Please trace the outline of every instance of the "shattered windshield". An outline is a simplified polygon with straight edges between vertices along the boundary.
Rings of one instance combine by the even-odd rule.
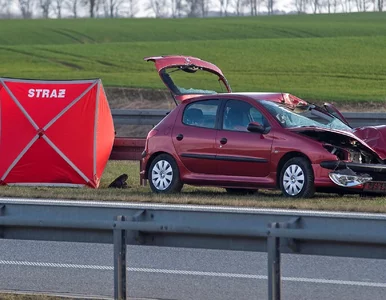
[[[314,105],[304,105],[293,108],[277,103],[269,101],[263,100],[259,101],[269,112],[272,116],[276,118],[282,126],[286,128],[305,127],[315,127],[324,128],[347,131],[352,133],[353,129],[334,116],[325,112],[320,108]]]
[[[161,70],[161,76],[164,82],[175,95],[198,94],[214,94],[218,93],[227,92],[227,88],[217,75],[207,70],[193,66],[181,66],[177,67],[174,67]]]

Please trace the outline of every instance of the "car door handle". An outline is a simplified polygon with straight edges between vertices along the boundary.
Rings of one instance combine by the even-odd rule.
[[[227,143],[227,139],[226,138],[222,138],[220,141],[221,144],[223,145]]]
[[[183,139],[183,135],[182,134],[178,134],[176,137],[177,140],[180,141]]]

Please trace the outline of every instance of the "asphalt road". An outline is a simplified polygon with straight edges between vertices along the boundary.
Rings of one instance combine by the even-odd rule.
[[[172,248],[142,247],[128,247],[128,296],[135,298],[215,300],[238,299],[267,299],[267,253],[238,252]],[[26,241],[0,240],[0,290],[32,291],[94,296],[113,298],[113,245]],[[386,299],[386,261],[380,260],[291,255],[282,255],[282,299],[291,300],[309,299],[370,300]]]

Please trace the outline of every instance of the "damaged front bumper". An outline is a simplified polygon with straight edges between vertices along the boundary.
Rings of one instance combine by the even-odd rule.
[[[339,186],[344,187],[362,187],[364,191],[386,193],[386,165],[372,164],[364,164],[348,162],[338,161],[325,161],[319,164],[321,167],[332,170],[329,174],[330,179]]]

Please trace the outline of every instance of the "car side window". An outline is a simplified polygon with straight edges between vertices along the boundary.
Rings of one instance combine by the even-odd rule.
[[[252,106],[250,107],[249,113],[251,118],[251,122],[257,122],[262,125],[265,126],[269,126],[269,124],[265,117],[262,114],[258,109]]]
[[[225,106],[223,118],[223,129],[228,130],[245,132],[249,131],[247,129],[249,122],[257,122],[265,126],[269,123],[267,121],[259,110],[248,103],[243,101],[235,100],[228,100]]]
[[[210,128],[215,129],[216,119],[217,113],[220,102],[219,100],[205,100],[203,101],[195,102],[188,105],[185,109],[183,113],[183,117],[182,122],[187,125],[206,128]]]
[[[247,127],[250,122],[249,111],[252,106],[249,104],[243,101],[232,100],[228,100],[225,106],[223,118],[223,129],[227,130],[238,131],[247,131]]]

